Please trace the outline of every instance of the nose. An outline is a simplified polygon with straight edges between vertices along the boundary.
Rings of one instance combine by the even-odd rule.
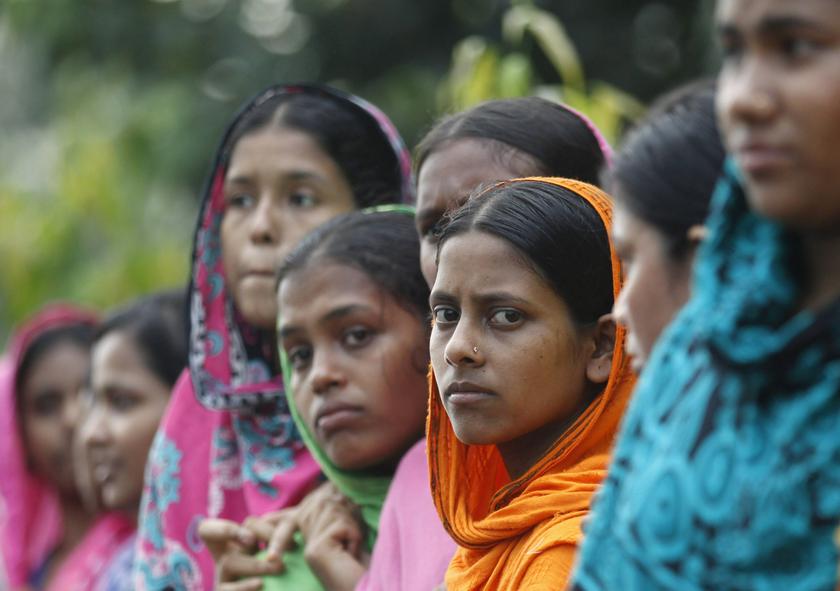
[[[774,86],[778,73],[774,74],[764,62],[764,58],[746,55],[738,67],[732,66],[724,70],[720,78],[718,96],[718,110],[725,132],[728,125],[735,123],[753,125],[763,123],[773,118],[779,110],[779,98]]]
[[[628,326],[628,313],[629,313],[627,301],[627,296],[629,291],[627,283],[625,283],[624,287],[619,293],[614,302],[612,313],[613,320],[619,325],[626,327]]]
[[[345,373],[336,359],[334,354],[327,350],[321,350],[314,353],[312,370],[311,371],[311,384],[313,392],[317,395],[324,395],[331,390],[343,387],[348,382]]]
[[[65,431],[70,432],[74,432],[78,427],[81,414],[80,391],[69,391],[65,393],[64,400],[61,409],[61,423]]]
[[[256,207],[253,209],[250,231],[250,238],[253,243],[258,244],[277,244],[280,239],[280,216],[279,208],[268,192],[259,197]]]
[[[444,349],[444,356],[447,363],[451,366],[456,367],[465,365],[474,366],[481,366],[484,362],[484,354],[481,349],[481,345],[478,338],[480,331],[473,329],[467,321],[462,317],[456,326],[451,336]]]
[[[86,447],[93,447],[106,444],[109,439],[109,431],[107,427],[107,422],[104,411],[94,405],[83,420],[80,426],[80,436],[83,442]]]

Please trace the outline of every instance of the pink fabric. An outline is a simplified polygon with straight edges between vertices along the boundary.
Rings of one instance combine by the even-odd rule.
[[[444,529],[434,505],[430,490],[429,471],[426,456],[426,442],[423,438],[405,454],[398,467],[387,495],[380,519],[378,538],[374,547],[369,570],[356,587],[356,591],[386,591],[396,589],[403,591],[430,591],[443,583],[446,570],[456,550],[456,544]]]
[[[0,535],[5,570],[8,583],[13,589],[25,585],[32,574],[40,568],[62,538],[62,518],[57,496],[53,488],[29,471],[21,434],[17,419],[15,385],[18,367],[26,350],[36,337],[53,329],[80,324],[95,324],[97,318],[93,313],[65,304],[55,304],[45,308],[20,328],[11,340],[7,352],[0,362]]]
[[[197,535],[197,524],[205,517],[217,517],[238,521],[297,503],[308,492],[319,472],[317,464],[296,436],[292,425],[280,430],[280,438],[271,435],[277,431],[271,423],[283,417],[238,416],[231,413],[210,410],[201,405],[195,396],[189,372],[185,371],[176,383],[170,403],[150,452],[140,519],[143,535],[138,537],[135,558],[134,584],[136,589],[159,590],[171,585],[179,589],[195,590],[212,588],[214,563],[211,556]]]
[[[119,513],[109,513],[98,518],[88,531],[82,540],[64,561],[49,585],[46,591],[91,591],[95,588],[97,581],[106,571],[112,559],[121,548],[123,543],[135,533],[135,524],[125,516]]]
[[[613,150],[605,136],[603,134],[597,127],[592,120],[581,112],[564,103],[562,103],[563,107],[577,116],[587,125],[595,137],[601,149],[607,169],[612,165],[613,155]]]

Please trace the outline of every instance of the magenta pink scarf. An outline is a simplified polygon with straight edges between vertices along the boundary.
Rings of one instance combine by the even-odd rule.
[[[62,516],[56,492],[51,486],[29,471],[17,415],[15,386],[18,368],[24,354],[34,339],[50,330],[82,324],[96,324],[96,315],[69,305],[55,304],[45,308],[21,327],[12,338],[5,355],[0,362],[0,476],[0,539],[2,543],[2,555],[8,583],[14,588],[26,585],[33,574],[41,568],[62,539]]]
[[[123,543],[135,533],[135,524],[124,515],[115,512],[100,516],[90,528],[82,540],[60,566],[55,576],[47,588],[47,591],[92,591],[97,585],[98,579],[104,575],[112,560],[122,547]]]
[[[225,172],[225,149],[220,148],[204,197],[194,243],[190,300],[190,364],[175,386],[168,408],[150,451],[140,515],[133,577],[135,590],[157,590],[169,587],[188,590],[212,589],[214,562],[197,535],[197,524],[206,517],[226,518],[238,522],[251,515],[259,515],[297,503],[311,489],[321,471],[303,444],[287,407],[281,374],[269,363],[277,357],[275,336],[258,332],[240,319],[228,295],[221,263],[219,230],[223,213],[222,189]],[[384,114],[363,100],[332,89],[311,85],[272,87],[245,106],[228,129],[233,129],[244,114],[275,94],[310,93],[330,97],[361,117],[374,120],[396,154],[403,185],[403,200],[411,191],[409,157],[396,130]]]

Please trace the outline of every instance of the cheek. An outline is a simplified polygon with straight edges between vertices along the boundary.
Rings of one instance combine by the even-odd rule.
[[[431,364],[435,373],[440,375],[444,368],[445,364],[445,349],[448,342],[448,337],[443,333],[433,326],[429,343],[429,351]]]
[[[435,280],[437,269],[435,262],[436,249],[436,245],[425,239],[421,239],[420,258],[422,273],[427,284],[431,288],[433,285]]]
[[[305,384],[292,380],[290,386],[292,389],[295,407],[302,421],[313,435],[315,435],[314,418],[313,407],[314,397],[309,391]]]
[[[220,234],[221,254],[223,270],[228,281],[232,281],[236,273],[238,264],[238,259],[237,255],[240,249],[240,242],[235,221],[232,215],[224,214],[220,230]]]

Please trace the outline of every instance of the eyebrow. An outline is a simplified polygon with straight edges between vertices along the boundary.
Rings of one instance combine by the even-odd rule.
[[[768,35],[772,36],[795,29],[810,29],[821,28],[819,22],[801,17],[790,15],[781,15],[777,16],[770,16],[763,19],[757,24],[756,31],[761,35]],[[737,36],[741,33],[741,29],[731,22],[720,22],[717,26],[717,31],[719,36]]]
[[[371,311],[372,307],[361,304],[350,304],[332,310],[319,319],[319,323],[325,324],[347,316],[360,311]],[[292,325],[281,327],[278,332],[278,337],[281,339],[288,338],[304,331],[296,326]]]
[[[489,292],[476,295],[472,299],[485,306],[502,303],[510,303],[522,305],[528,305],[529,301],[513,294],[509,292],[501,291],[497,292]],[[433,291],[430,295],[430,302],[434,301],[445,302],[453,302],[458,301],[456,297],[448,292],[440,291]]]
[[[426,208],[417,212],[415,217],[417,226],[422,228],[433,223],[438,221],[442,216],[445,210],[438,208]]]
[[[291,170],[291,171],[281,173],[285,180],[294,182],[305,181],[310,181],[323,182],[324,178],[319,174],[313,171],[297,170]],[[225,184],[251,184],[253,181],[253,177],[247,174],[239,174],[226,180]]]

